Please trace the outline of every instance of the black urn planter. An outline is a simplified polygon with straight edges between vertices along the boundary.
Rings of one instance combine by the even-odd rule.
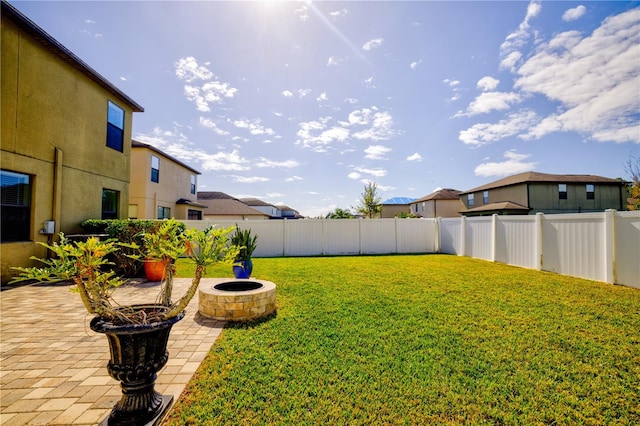
[[[168,359],[167,343],[172,326],[183,318],[186,313],[182,312],[177,316],[168,320],[146,324],[115,325],[99,317],[93,318],[90,323],[90,328],[96,332],[105,334],[109,343],[111,357],[107,367],[110,376],[121,382],[122,396],[113,408],[108,418],[101,423],[105,425],[152,425],[161,419],[173,400],[173,395],[163,396],[154,389],[157,373],[165,365]],[[145,306],[136,306],[135,309],[144,309]]]

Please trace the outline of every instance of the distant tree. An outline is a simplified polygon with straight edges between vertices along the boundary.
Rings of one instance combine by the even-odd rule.
[[[629,175],[631,182],[628,188],[629,193],[629,197],[627,200],[627,210],[640,210],[640,157],[635,157],[632,153],[625,165],[625,170]]]
[[[364,191],[361,195],[360,205],[356,207],[356,211],[360,213],[369,218],[373,218],[380,213],[382,209],[381,198],[377,191],[377,184],[371,182],[364,186]]]
[[[416,216],[412,213],[402,212],[394,216],[397,218],[416,218]]]
[[[336,208],[335,210],[327,214],[325,218],[328,219],[350,219],[354,217],[352,213],[351,213],[349,209],[344,210],[340,208]]]

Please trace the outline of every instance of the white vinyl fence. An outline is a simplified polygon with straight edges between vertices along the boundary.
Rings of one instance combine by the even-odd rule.
[[[259,239],[254,257],[345,255],[406,253],[445,253],[471,257],[600,281],[640,288],[640,212],[618,212],[609,210],[601,213],[568,214],[517,216],[498,216],[422,219],[323,219],[260,221],[256,220],[234,221],[184,221],[187,226],[201,229],[214,224],[221,227],[238,225],[241,229],[250,229]]]

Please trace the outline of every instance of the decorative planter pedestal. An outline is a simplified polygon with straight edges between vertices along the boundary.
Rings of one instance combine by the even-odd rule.
[[[177,317],[164,321],[147,324],[115,325],[98,317],[93,318],[90,324],[91,329],[97,332],[105,334],[109,343],[111,358],[107,366],[110,376],[121,382],[122,396],[113,408],[108,418],[103,421],[100,425],[157,425],[173,400],[173,395],[163,396],[154,389],[157,373],[167,362],[169,355],[166,348],[170,331],[173,325],[184,317],[185,313],[181,312]]]

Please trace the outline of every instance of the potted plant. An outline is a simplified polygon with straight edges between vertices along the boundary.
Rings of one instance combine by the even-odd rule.
[[[252,236],[250,229],[242,230],[236,225],[234,233],[231,238],[231,244],[239,247],[239,251],[234,260],[233,267],[234,276],[237,278],[249,278],[251,275],[253,267],[252,260],[252,255],[256,248],[257,236]]]
[[[167,265],[175,261],[174,257],[183,248],[180,236],[185,230],[184,224],[174,221],[167,222],[167,226],[160,232],[152,230],[148,230],[141,233],[143,240],[143,264],[145,275],[149,281],[162,281],[165,277],[165,275],[168,270]]]
[[[73,285],[72,290],[79,294],[88,312],[95,315],[90,324],[92,330],[107,335],[111,356],[107,368],[110,375],[121,382],[122,396],[112,410],[107,421],[109,425],[132,425],[152,423],[161,418],[174,397],[161,395],[154,389],[157,372],[166,364],[168,357],[166,347],[171,327],[184,317],[186,307],[194,295],[207,266],[221,262],[231,264],[238,253],[238,247],[229,244],[229,235],[234,227],[224,229],[211,227],[203,231],[191,229],[181,232],[180,224],[174,220],[168,220],[160,226],[155,237],[145,233],[145,239],[161,238],[164,242],[155,248],[155,252],[144,254],[167,260],[158,299],[154,303],[123,306],[116,304],[112,298],[113,291],[125,282],[123,278],[116,276],[112,269],[113,263],[107,258],[119,250],[122,244],[113,239],[101,241],[96,238],[72,242],[61,233],[59,242],[51,244],[39,243],[55,253],[55,257],[47,259],[32,258],[43,263],[46,267],[16,268],[20,273],[12,282],[31,280],[46,282],[71,281]],[[190,286],[184,295],[175,302],[172,298],[173,276],[175,268],[174,261],[179,257],[185,257],[196,264],[196,271]],[[137,248],[135,244],[126,244],[127,247]]]

